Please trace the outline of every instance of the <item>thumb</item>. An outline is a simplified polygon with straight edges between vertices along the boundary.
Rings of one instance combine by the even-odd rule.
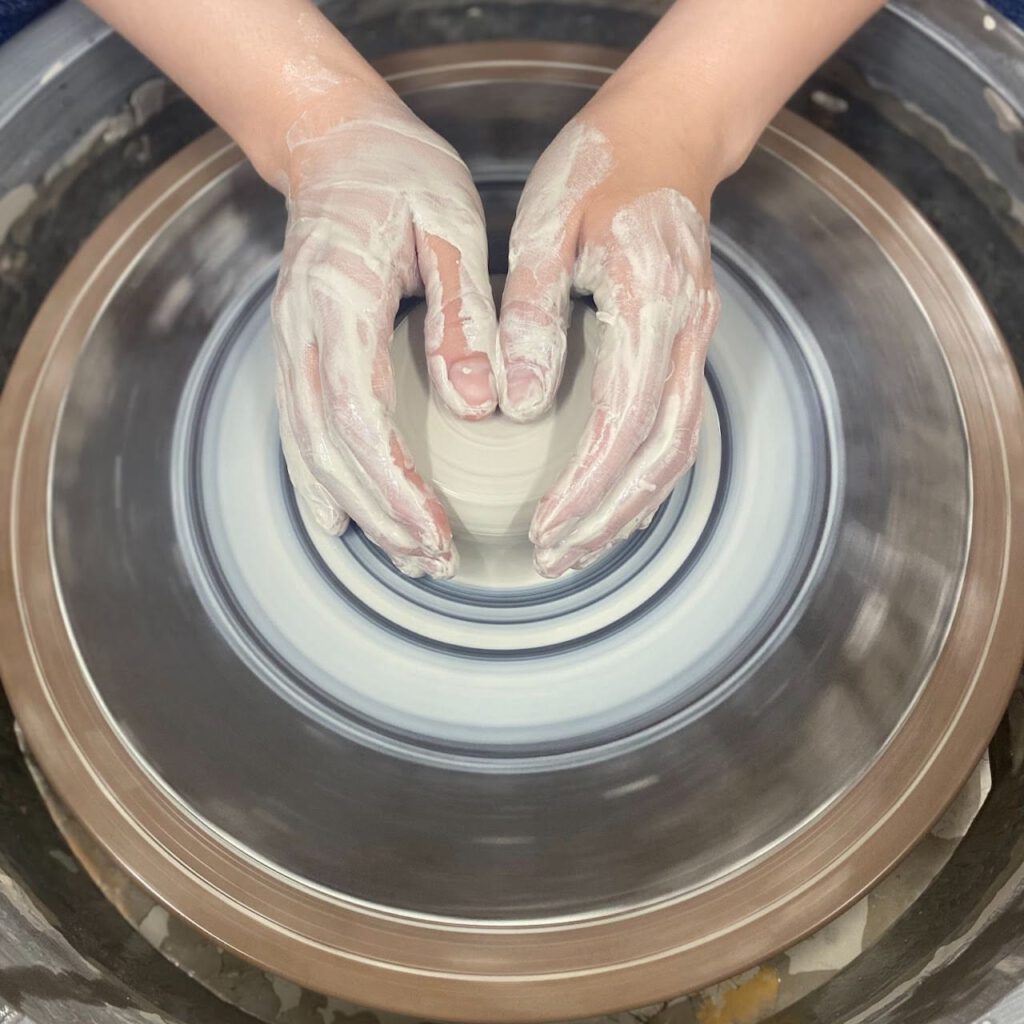
[[[521,209],[513,229],[510,243],[509,270],[503,295],[498,335],[498,376],[499,402],[504,413],[514,420],[528,421],[543,415],[552,405],[562,376],[566,353],[566,332],[570,306],[570,291],[576,247],[563,231],[553,240],[530,230],[531,218]]]
[[[581,213],[587,198],[611,169],[611,157],[607,141],[600,132],[580,122],[570,122],[539,158],[526,183],[511,234],[509,250],[509,272],[504,291],[498,335],[498,386],[501,409],[511,418],[522,421],[538,418],[551,407],[563,372],[566,352],[566,335]]]
[[[466,210],[466,215],[455,219],[443,235],[417,228],[418,263],[427,301],[425,340],[428,367],[436,393],[454,414],[464,419],[480,419],[492,413],[498,400],[493,368],[496,331],[496,316],[488,270],[486,236],[482,216],[473,216]]]

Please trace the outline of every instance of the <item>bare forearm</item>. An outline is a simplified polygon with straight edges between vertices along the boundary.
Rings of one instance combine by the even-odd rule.
[[[277,185],[287,160],[286,131],[305,106],[319,94],[343,87],[346,82],[380,83],[374,71],[309,0],[178,0],[174,3],[148,3],[137,0],[88,0],[92,8],[188,92],[242,147],[263,176]]]
[[[883,4],[881,0],[719,0],[678,0],[613,78],[614,87],[625,87],[634,95],[648,94],[660,120],[678,121],[691,136],[705,134],[702,145],[713,150],[720,177],[732,172],[746,158],[765,126],[802,82],[850,35]]]

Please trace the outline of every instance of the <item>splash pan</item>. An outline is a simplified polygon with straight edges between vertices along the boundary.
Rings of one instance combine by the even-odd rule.
[[[33,750],[62,797],[116,859],[164,902],[222,944],[313,989],[424,1017],[499,1021],[581,1016],[650,1002],[732,975],[812,931],[864,892],[908,850],[957,792],[995,727],[1021,661],[1023,420],[1018,379],[992,320],[959,265],[906,200],[846,148],[792,115],[782,116],[716,198],[714,250],[724,309],[706,374],[707,413],[697,462],[648,529],[586,570],[552,582],[533,575],[524,536],[532,503],[564,460],[585,416],[596,321],[584,302],[574,310],[569,369],[553,417],[524,429],[502,421],[456,424],[430,400],[422,360],[422,309],[404,309],[394,343],[401,425],[452,511],[465,570],[450,583],[406,580],[355,530],[329,539],[303,520],[288,488],[276,439],[268,313],[284,210],[220,133],[205,137],[165,165],[108,217],[58,282],[25,340],[0,407],[4,534],[0,630],[4,682]],[[403,54],[384,69],[414,108],[466,154],[487,208],[496,290],[514,203],[533,158],[619,58],[588,47],[471,46]]]

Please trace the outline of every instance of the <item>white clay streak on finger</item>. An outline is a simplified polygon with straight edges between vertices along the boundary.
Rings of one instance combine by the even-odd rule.
[[[407,529],[395,520],[378,501],[376,488],[368,481],[348,448],[334,446],[325,420],[316,349],[303,341],[287,341],[288,323],[303,322],[288,312],[292,301],[304,301],[305,293],[290,291],[279,297],[274,306],[275,330],[278,336],[278,372],[285,384],[282,388],[287,423],[306,464],[315,478],[339,506],[355,519],[370,539],[387,552],[395,562],[415,576],[427,571],[434,575],[450,575],[439,558],[429,557],[422,569],[416,559],[424,557],[421,546]],[[303,363],[311,360],[313,365],[306,367]]]
[[[389,368],[382,363],[382,339],[390,338],[392,326],[388,312],[399,296],[421,289],[414,228],[455,240],[461,252],[459,269],[467,348],[490,361],[496,331],[493,304],[474,302],[476,293],[489,297],[482,212],[468,171],[456,152],[398,102],[384,99],[367,103],[361,116],[325,126],[304,115],[287,134],[295,168],[289,190],[289,230],[275,313],[277,343],[290,350],[291,363],[302,361],[301,348],[314,322],[321,350],[323,389],[318,417],[309,406],[318,398],[304,391],[297,417],[322,429],[316,478],[337,497],[368,534],[379,541],[405,570],[451,576],[456,562],[445,512],[415,471],[388,415],[394,400]],[[412,530],[413,544],[401,544],[398,536]],[[317,69],[294,69],[297,75],[312,73]]]
[[[477,418],[493,411],[497,398],[497,390],[494,366],[494,340],[496,329],[493,296],[474,291],[472,285],[464,284],[458,295],[436,304],[430,311],[425,322],[425,337],[428,365],[432,383],[450,409],[462,418]],[[461,352],[448,358],[442,350],[449,317],[455,317],[464,344]],[[459,389],[459,375],[472,377],[481,395],[471,402]]]
[[[340,244],[309,273],[316,283],[310,286],[314,308],[308,316],[315,326],[321,354],[322,397],[326,430],[336,449],[349,453],[362,473],[348,483],[349,488],[372,488],[382,506],[413,532],[429,557],[439,557],[450,547],[450,539],[443,536],[436,523],[428,495],[412,476],[385,402],[374,390],[373,379],[382,339],[387,337],[398,300],[392,280],[375,278],[358,260],[358,256]],[[389,263],[396,266],[403,258],[402,246],[398,243]]]
[[[628,463],[654,428],[668,367],[671,343],[692,313],[697,294],[696,277],[703,274],[709,256],[706,227],[691,202],[675,191],[664,189],[637,199],[613,218],[609,252],[586,247],[577,264],[577,286],[592,291],[604,315],[600,359],[594,382],[595,412],[571,466],[538,508],[531,534],[541,549],[563,545],[607,499]]]
[[[597,509],[582,521],[558,545],[537,552],[537,564],[543,574],[556,576],[570,568],[582,568],[592,559],[647,525],[680,479],[692,465],[697,451],[702,405],[704,357],[718,316],[719,301],[715,291],[702,292],[692,321],[681,331],[674,347],[673,363],[654,427],[622,476]]]
[[[398,291],[411,291],[419,281],[408,196],[380,175],[388,155],[381,153],[376,164],[368,150],[381,149],[381,139],[393,141],[393,135],[360,121],[340,126],[331,143],[349,136],[353,147],[342,162],[348,184],[339,190],[328,187],[336,177],[335,163],[317,150],[306,173],[312,176],[293,198],[291,206],[292,232],[301,236],[288,270],[293,288],[305,293],[309,305],[298,304],[295,323],[282,325],[282,336],[315,322],[323,351],[323,374],[330,402],[330,415],[323,417],[338,450],[348,450],[362,472],[341,483],[347,492],[372,487],[380,504],[415,532],[427,557],[448,557],[451,539],[439,530],[436,501],[417,481],[411,480],[402,445],[397,441],[386,410],[390,403],[390,374],[380,372],[381,339],[391,336],[390,307],[397,304]],[[429,154],[450,159],[441,149],[431,144]],[[385,386],[374,387],[374,376],[385,378]]]
[[[572,268],[575,257],[574,237],[578,226],[580,208],[586,198],[609,174],[613,165],[610,143],[601,131],[583,122],[574,122],[562,131],[536,164],[524,189],[510,239],[508,279],[505,290],[499,334],[499,389],[503,409],[517,418],[532,418],[550,407],[563,368]]]
[[[387,428],[382,401],[350,407],[352,430],[340,437],[326,416],[322,366],[324,359],[335,361],[331,374],[350,382],[366,381],[365,387],[352,390],[367,395],[376,356],[374,324],[364,311],[380,305],[381,296],[374,293],[378,287],[394,287],[374,277],[372,265],[340,267],[354,258],[339,240],[346,233],[342,231],[325,246],[323,221],[313,221],[288,269],[306,282],[303,288],[291,290],[275,304],[275,321],[279,345],[292,369],[289,389],[297,437],[305,434],[305,449],[316,452],[316,476],[367,532],[376,532],[389,550],[408,551],[413,545],[408,529],[395,530],[384,510],[388,506],[385,488],[368,473],[351,441],[372,420],[374,430]],[[345,339],[344,343],[334,343],[327,354],[319,350],[320,368],[304,366],[308,351],[304,336],[315,329],[317,335]],[[361,303],[362,314],[328,312],[342,307],[333,298],[339,293]],[[384,474],[400,475],[388,455],[379,460]],[[422,517],[417,509],[404,510],[409,527]],[[363,292],[355,282],[360,274],[364,276]],[[317,387],[310,378],[315,374],[322,379]],[[388,434],[379,443],[386,447]],[[327,314],[332,322],[322,322]]]
[[[341,535],[348,525],[348,517],[330,493],[316,478],[300,452],[289,418],[285,396],[279,383],[278,390],[279,434],[286,467],[293,486],[299,498],[305,505],[321,529],[332,535]]]
[[[492,412],[498,396],[494,372],[497,329],[497,319],[489,280],[486,232],[482,207],[468,169],[452,150],[458,166],[446,189],[417,193],[412,206],[421,276],[427,296],[426,346],[431,379],[445,404],[457,415],[473,419]],[[443,287],[439,250],[454,266],[456,281],[450,291]],[[446,341],[457,348],[446,359],[442,347]],[[455,331],[446,331],[446,317],[455,316]],[[450,374],[463,374],[463,379],[451,379]]]
[[[679,334],[673,347],[672,361],[655,422],[648,436],[600,505],[565,538],[564,543],[585,550],[604,546],[627,537],[655,511],[678,480],[693,464],[698,443],[703,390],[703,365],[710,333],[705,324],[717,320],[717,297],[711,292],[702,292],[695,304],[695,315]]]
[[[283,388],[284,406],[284,423],[294,441],[300,456],[314,478],[330,496],[336,505],[354,518],[372,540],[394,557],[414,555],[418,549],[410,533],[386,514],[375,500],[371,491],[355,485],[357,469],[344,452],[336,449],[329,440],[320,402],[310,395],[301,375],[301,370],[279,361],[279,373],[292,384]]]
[[[343,470],[339,464],[338,475],[346,474],[348,488],[364,491],[374,495],[386,512],[413,533],[417,544],[428,557],[440,558],[450,550],[450,536],[445,536],[436,521],[431,496],[414,472],[406,451],[383,402],[374,396],[368,376],[357,375],[355,371],[336,365],[325,371],[325,430],[335,449],[348,455],[351,463]]]
[[[487,266],[486,241],[481,222],[471,215],[460,228],[449,227],[447,237],[424,231],[421,212],[417,217],[417,247],[420,271],[426,295],[428,310],[425,325],[425,339],[428,367],[435,388],[447,406],[459,417],[478,418],[493,411],[497,396],[494,368],[497,323]],[[443,270],[439,250],[446,262]]]

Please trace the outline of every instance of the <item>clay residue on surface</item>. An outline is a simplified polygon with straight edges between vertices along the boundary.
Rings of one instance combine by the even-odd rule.
[[[863,949],[868,916],[868,899],[864,898],[816,933],[793,948],[788,953],[790,975],[819,971],[838,971],[854,959]]]
[[[756,1024],[767,1016],[775,1008],[780,988],[780,976],[773,967],[762,967],[707,990],[699,999],[695,1011],[698,1024]]]
[[[999,129],[1006,134],[1012,134],[1024,131],[1024,126],[1019,115],[1006,98],[987,85],[983,90],[984,99],[995,115]]]
[[[18,186],[0,197],[0,242],[6,237],[10,228],[30,207],[37,197],[37,189],[32,185],[27,183]]]

